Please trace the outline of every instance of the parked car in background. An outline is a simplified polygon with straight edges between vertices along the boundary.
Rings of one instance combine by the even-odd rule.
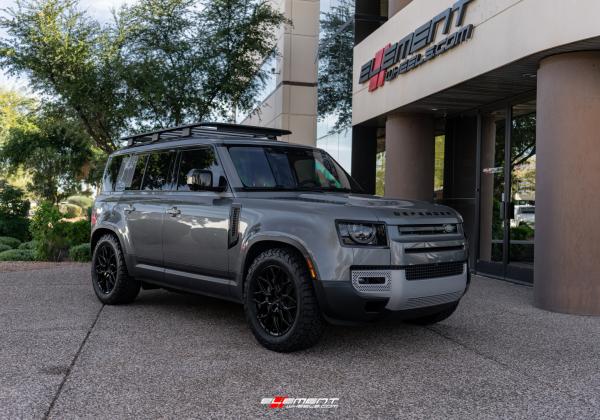
[[[469,283],[466,242],[460,215],[448,207],[422,202],[365,195],[357,183],[327,153],[319,149],[276,141],[288,131],[226,124],[204,123],[164,130],[127,138],[128,146],[111,155],[105,170],[102,190],[96,199],[92,215],[92,281],[95,294],[105,304],[121,304],[133,301],[141,289],[161,287],[218,297],[243,304],[247,321],[257,340],[268,349],[285,352],[307,348],[318,341],[326,322],[369,322],[388,315],[422,324],[438,322],[453,314]]]

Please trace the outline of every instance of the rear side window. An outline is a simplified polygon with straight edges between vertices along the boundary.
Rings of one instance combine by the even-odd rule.
[[[123,161],[125,156],[121,155],[111,157],[108,161],[103,178],[102,185],[102,192],[112,192],[116,190],[118,176],[120,172]]]
[[[175,154],[174,152],[159,152],[150,154],[147,162],[142,186],[142,190],[150,191],[163,190],[167,190],[171,188],[171,176],[172,166]]]
[[[195,170],[211,170],[215,175],[220,171],[217,171],[218,165],[214,151],[211,147],[199,148],[201,149],[185,150],[180,153],[180,160],[177,178],[177,191],[191,191],[187,183],[187,177]],[[213,183],[219,179],[213,179]]]
[[[141,186],[145,167],[148,155],[130,155],[124,159],[120,169],[116,186],[115,191],[134,190],[139,190]]]

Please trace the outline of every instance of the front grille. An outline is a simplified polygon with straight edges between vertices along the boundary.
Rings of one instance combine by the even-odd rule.
[[[414,265],[406,267],[406,280],[417,280],[435,278],[460,275],[464,270],[464,262],[443,262],[445,263],[426,264]]]
[[[352,271],[352,284],[355,289],[360,292],[389,292],[391,289],[391,272],[386,270],[366,270],[364,271]]]
[[[410,225],[398,226],[398,231],[400,235],[443,235],[455,235],[460,232],[457,224],[436,224],[434,225]]]

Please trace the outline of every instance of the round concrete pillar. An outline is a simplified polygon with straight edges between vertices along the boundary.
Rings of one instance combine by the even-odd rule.
[[[412,2],[412,0],[389,0],[388,5],[388,18],[392,17],[395,14]]]
[[[435,150],[434,137],[435,133],[433,116],[417,114],[395,114],[387,117],[385,142],[386,148],[385,181],[385,196],[390,197],[431,201],[433,197],[434,179],[434,156]]]
[[[535,304],[542,308],[559,312],[587,315],[600,315],[600,129],[598,125],[600,113],[600,52],[579,52],[557,55],[544,59],[540,64],[537,81],[537,155],[536,198],[535,274],[534,287]]]

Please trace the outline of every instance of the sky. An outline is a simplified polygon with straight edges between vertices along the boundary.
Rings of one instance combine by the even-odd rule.
[[[89,15],[97,19],[102,22],[105,22],[111,19],[111,9],[119,7],[122,4],[133,1],[131,0],[79,0],[80,8],[87,11]],[[19,91],[27,92],[27,81],[22,78],[18,78],[10,77],[0,70],[0,87],[3,88],[21,90]],[[14,7],[17,3],[13,0],[0,0],[0,14],[4,15],[6,8]],[[0,36],[5,37],[5,32],[0,29]]]

